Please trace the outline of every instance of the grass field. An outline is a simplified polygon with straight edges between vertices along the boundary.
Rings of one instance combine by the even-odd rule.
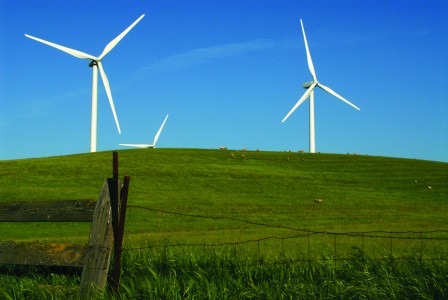
[[[352,155],[315,154],[279,152],[233,151],[182,149],[144,149],[119,151],[120,176],[131,175],[129,205],[141,206],[173,212],[205,216],[238,218],[255,222],[311,230],[341,232],[382,230],[389,231],[448,229],[448,163]],[[0,201],[90,199],[96,199],[104,179],[112,175],[112,154],[108,152],[101,153],[10,161],[0,161]],[[127,221],[126,234],[138,243],[139,237],[157,239],[168,234],[174,240],[233,241],[238,238],[259,236],[263,231],[284,232],[286,231],[227,220],[196,219],[130,208]],[[20,227],[21,237],[15,230],[2,233],[4,239],[16,238],[35,240],[56,237],[51,226],[43,231],[35,230],[29,231],[26,224]],[[74,240],[78,238],[78,228],[72,231],[67,227],[64,239]],[[315,203],[314,199],[322,199],[323,203]]]
[[[124,246],[134,265],[139,265],[136,248],[145,248],[144,253],[159,249],[158,254],[166,256],[166,247],[155,248],[155,246],[186,244],[191,245],[205,244],[210,245],[224,244],[222,248],[214,247],[212,251],[220,251],[232,243],[237,243],[239,260],[273,257],[273,262],[283,258],[279,255],[289,251],[288,259],[304,258],[339,257],[351,261],[360,248],[367,257],[407,255],[415,257],[441,255],[447,257],[447,242],[428,241],[395,239],[391,245],[390,238],[363,237],[384,234],[396,237],[427,237],[426,231],[448,230],[448,163],[381,157],[283,152],[182,149],[143,149],[119,151],[120,176],[127,175],[131,177]],[[104,180],[112,174],[112,152],[9,161],[0,161],[0,201],[95,199]],[[89,231],[89,224],[0,223],[1,240],[50,241],[86,243]],[[182,261],[181,253],[203,257],[203,247],[169,247],[168,252]],[[140,284],[124,277],[123,282],[131,291],[144,290]],[[292,236],[314,232],[310,243],[307,235],[292,240]],[[447,237],[445,233],[431,232],[429,237]],[[363,233],[362,238],[337,233]],[[130,274],[139,268],[128,265]],[[144,286],[152,285],[148,274]],[[446,261],[442,261],[442,267],[436,267],[446,271]],[[322,262],[322,268],[330,268],[326,262]],[[314,199],[323,199],[322,203],[316,203]],[[344,265],[344,260],[333,271]],[[243,243],[250,240],[262,242]],[[437,270],[430,269],[435,274],[439,274]]]

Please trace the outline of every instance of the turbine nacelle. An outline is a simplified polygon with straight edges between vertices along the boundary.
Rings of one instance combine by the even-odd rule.
[[[309,89],[312,85],[314,82],[315,81],[311,81],[303,83],[303,88],[305,89]]]

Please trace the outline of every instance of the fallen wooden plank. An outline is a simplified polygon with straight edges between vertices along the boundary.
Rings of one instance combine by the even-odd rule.
[[[0,222],[92,222],[93,213],[96,203],[94,200],[63,200],[61,201],[20,201],[4,203],[0,202]]]
[[[85,258],[87,252],[87,247],[83,245],[61,244],[26,243],[18,243],[10,241],[5,242],[0,242],[0,264],[44,265],[53,266],[71,266],[80,267],[84,266]]]

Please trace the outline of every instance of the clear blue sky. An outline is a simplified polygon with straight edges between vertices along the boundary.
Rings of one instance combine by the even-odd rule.
[[[0,160],[61,155],[89,152],[90,142],[91,84],[92,74],[87,62],[25,37],[25,33],[97,56],[107,44],[142,14],[147,14],[112,51],[102,62],[108,76],[122,133],[118,134],[101,80],[98,87],[98,151],[124,149],[118,143],[150,143],[167,113],[171,114],[157,144],[162,148],[242,148],[281,151],[308,150],[308,102],[304,103],[284,124],[281,120],[303,94],[302,82],[311,80],[299,20],[303,19],[310,49],[318,79],[362,109],[356,110],[321,90],[316,91],[316,150],[325,153],[352,153],[443,161],[448,162],[448,1],[385,0],[319,1],[274,0],[240,1],[59,1],[0,1]]]

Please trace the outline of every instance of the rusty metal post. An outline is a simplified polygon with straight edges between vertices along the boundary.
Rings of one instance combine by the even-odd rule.
[[[119,199],[118,192],[119,194],[118,181],[118,154],[115,150],[113,153],[113,177],[108,179],[110,195],[112,214],[112,224],[114,232],[114,242],[116,238],[116,232],[118,231],[119,209]]]
[[[107,179],[109,187],[110,200],[112,215],[112,221],[114,248],[114,263],[116,259],[116,253],[118,238],[118,233],[119,217],[120,219],[119,212],[119,208],[120,204],[119,204],[118,169],[118,154],[115,150],[113,153],[113,160],[112,169],[113,177]],[[118,289],[118,288],[115,282],[115,278],[113,275],[111,285],[114,291]],[[115,269],[113,272],[115,273]]]
[[[121,271],[121,265],[122,247],[124,236],[124,230],[126,214],[128,194],[130,177],[125,175],[123,185],[120,192],[120,209],[119,218],[118,229],[115,242],[114,253],[114,264],[112,277],[113,279],[112,286],[115,292],[118,292],[119,287],[120,283]]]
[[[119,188],[118,171],[118,154],[115,150],[113,153],[113,178],[108,180],[111,184],[111,203],[113,220],[112,223],[114,234],[114,263],[111,286],[114,292],[118,292],[120,283],[121,269],[121,263],[122,247],[126,214],[129,185],[130,177],[125,175],[123,185]]]
[[[110,196],[112,215],[112,223],[114,235],[114,246],[116,246],[116,243],[118,231],[119,217],[120,219],[119,212],[119,205],[120,207],[119,199],[118,166],[118,154],[115,150],[113,153],[113,178],[108,178],[108,182],[109,186]]]
[[[118,181],[118,153],[115,151],[113,151],[113,179]]]

